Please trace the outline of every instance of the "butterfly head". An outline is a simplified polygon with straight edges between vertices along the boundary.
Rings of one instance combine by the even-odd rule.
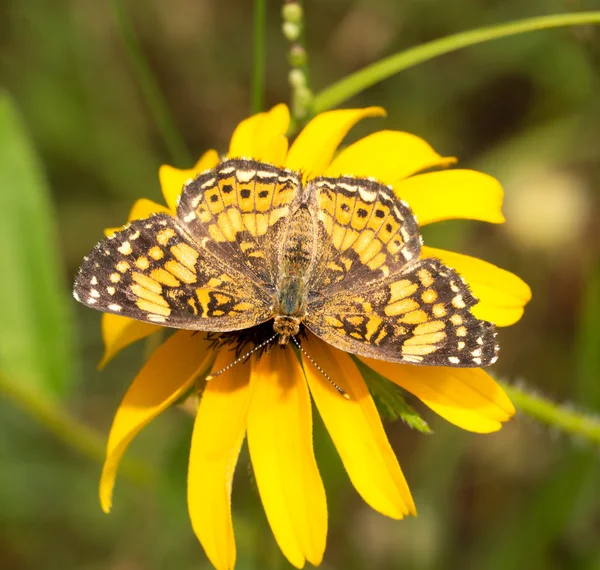
[[[279,344],[285,345],[289,342],[290,337],[295,337],[300,331],[301,320],[299,317],[287,315],[279,315],[274,318],[273,327],[274,332],[279,335]]]

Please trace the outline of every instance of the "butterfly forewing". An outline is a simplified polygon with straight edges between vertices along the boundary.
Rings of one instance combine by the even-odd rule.
[[[80,302],[96,309],[144,321],[190,330],[225,331],[245,329],[265,321],[271,316],[269,298],[262,290],[226,264],[198,246],[180,226],[176,219],[166,214],[157,214],[146,219],[135,221],[113,235],[99,243],[84,261],[76,279],[74,295]]]
[[[178,207],[177,214],[182,226],[209,251],[230,264],[264,289],[272,292],[277,281],[278,271],[278,249],[284,240],[290,216],[300,198],[301,183],[297,174],[270,165],[247,159],[230,159],[222,163],[216,168],[201,175],[186,185],[182,193]]]
[[[331,295],[376,281],[396,272],[413,259],[418,259],[421,245],[417,222],[407,205],[396,198],[392,189],[373,180],[342,177],[338,178],[317,178],[309,183],[308,191],[323,243],[323,255],[314,279],[314,285],[321,295]]]

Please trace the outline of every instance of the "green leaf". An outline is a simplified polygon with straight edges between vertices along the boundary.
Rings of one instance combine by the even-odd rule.
[[[407,403],[399,388],[391,382],[361,362],[357,357],[352,360],[354,360],[367,384],[367,385],[381,416],[387,420],[394,421],[400,419],[410,427],[424,433],[430,434],[432,431],[427,423],[413,407]]]
[[[22,121],[7,93],[0,92],[0,341],[0,373],[6,382],[17,383],[20,387],[32,389],[43,395],[60,396],[65,394],[70,384],[72,359],[71,346],[71,317],[69,309],[69,296],[64,285],[57,247],[55,217],[46,183]]]
[[[467,31],[429,42],[385,58],[354,73],[328,87],[316,96],[314,102],[314,113],[319,113],[335,107],[371,86],[410,67],[461,48],[522,33],[559,27],[587,24],[600,24],[600,11],[554,15],[534,18]]]

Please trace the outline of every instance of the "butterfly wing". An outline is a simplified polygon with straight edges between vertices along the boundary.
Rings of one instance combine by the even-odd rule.
[[[435,259],[420,260],[421,239],[417,222],[408,205],[397,199],[391,188],[372,180],[342,177],[314,179],[309,193],[313,215],[317,220],[323,245],[323,255],[310,285],[311,294],[305,324],[316,335],[341,350],[368,357],[390,361],[424,365],[470,367],[486,366],[496,361],[496,350],[494,325],[476,319],[469,310],[477,302],[456,272]]]
[[[436,259],[428,258],[412,263],[403,270],[369,287],[360,287],[317,300],[308,307],[307,327],[326,342],[342,350],[362,356],[389,361],[432,366],[479,367],[492,364],[498,358],[494,324],[476,319],[469,310],[477,302],[457,273]]]
[[[178,219],[189,234],[208,251],[227,262],[230,266],[244,274],[265,290],[272,293],[278,277],[278,251],[284,241],[291,215],[300,201],[301,183],[297,174],[274,166],[247,159],[231,159],[221,163],[218,167],[200,175],[184,187],[177,210]]]
[[[244,329],[268,320],[271,316],[269,295],[239,272],[218,259],[193,241],[175,218],[163,213],[133,222],[112,236],[100,242],[84,260],[76,279],[74,290],[74,297],[87,306],[107,312],[176,328],[209,331],[227,331]]]
[[[419,258],[421,240],[416,219],[407,205],[396,198],[391,188],[373,180],[348,177],[335,178],[317,178],[310,182],[306,194],[310,202],[309,206],[318,224],[323,251],[319,266],[311,280],[311,287],[324,297],[381,280],[397,272],[410,262]]]

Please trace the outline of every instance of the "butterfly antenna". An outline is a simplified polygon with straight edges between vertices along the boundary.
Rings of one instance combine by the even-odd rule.
[[[217,376],[225,372],[237,364],[245,360],[254,353],[273,341],[278,337],[278,333],[270,338],[257,345],[251,350],[239,357],[229,364],[220,370],[207,376],[205,379],[207,381],[211,381]]]
[[[347,393],[336,383],[332,379],[314,360],[302,347],[299,341],[294,337],[290,337],[294,343],[298,348],[308,359],[316,368],[332,385],[345,399],[350,399]]]

